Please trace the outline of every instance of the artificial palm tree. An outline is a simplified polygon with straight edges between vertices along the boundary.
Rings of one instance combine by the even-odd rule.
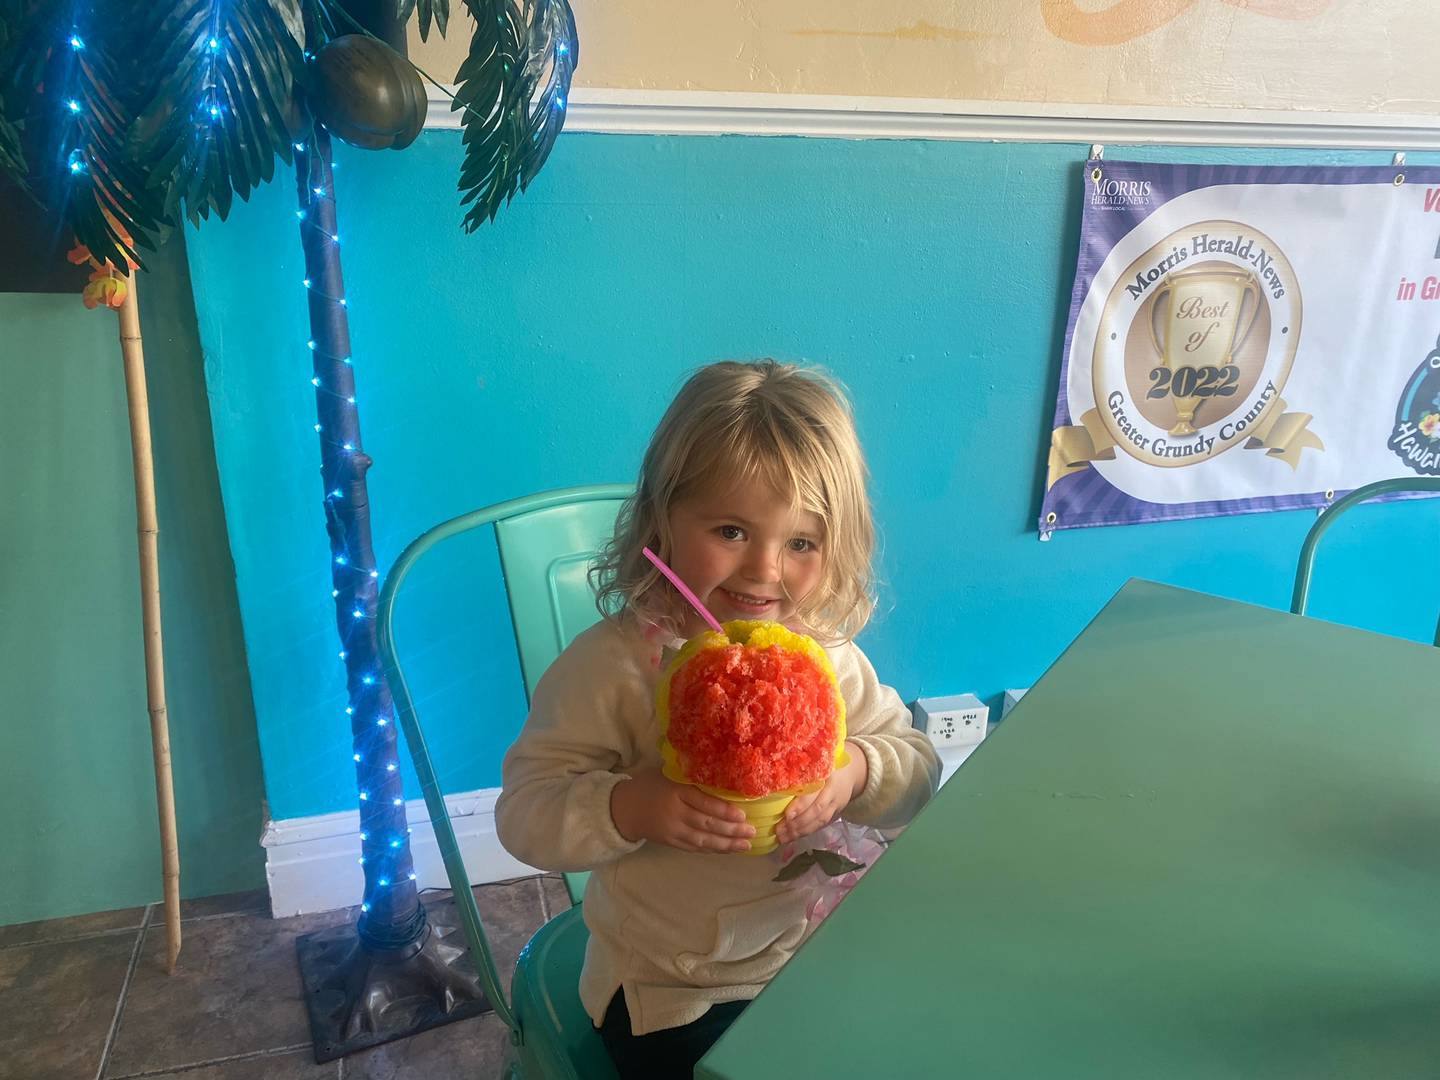
[[[341,934],[315,935],[300,946],[317,1059],[324,1060],[476,1012],[486,1004],[455,936],[432,924],[414,885],[390,694],[377,655],[374,618],[379,574],[371,548],[366,456],[358,422],[330,159],[331,135],[366,148],[404,148],[424,126],[425,96],[418,74],[384,39],[403,47],[403,25],[417,13],[422,38],[447,31],[450,0],[147,0],[121,15],[97,0],[0,0],[0,167],[101,263],[138,264],[182,221],[227,216],[233,202],[275,177],[277,159],[295,169],[311,328],[309,341],[322,463],[324,519],[331,543],[333,590],[348,688],[361,815],[365,892],[357,925]],[[472,232],[534,178],[560,130],[578,46],[567,0],[462,0],[474,23],[469,53],[458,74],[454,108],[462,110],[464,153],[459,181],[464,229]]]

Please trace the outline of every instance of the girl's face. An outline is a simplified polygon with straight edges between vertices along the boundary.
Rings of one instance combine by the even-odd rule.
[[[668,563],[719,620],[761,619],[786,623],[794,614],[795,608],[822,579],[824,526],[817,514],[793,510],[788,499],[763,484],[720,493],[704,493],[675,504],[668,518],[674,546]],[[682,633],[689,637],[707,628],[700,615],[689,611]]]

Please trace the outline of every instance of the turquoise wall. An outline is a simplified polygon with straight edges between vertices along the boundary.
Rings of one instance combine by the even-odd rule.
[[[0,493],[0,686],[4,686],[4,783],[0,785],[0,817],[8,823],[0,847],[0,925],[143,904],[161,897],[161,868],[142,642],[133,477],[122,363],[115,315],[84,310],[78,295],[0,294]],[[263,854],[259,846],[263,793],[256,733],[184,252],[172,243],[140,281],[156,472],[169,715],[184,896],[201,896],[263,886]]]
[[[337,187],[348,298],[378,556],[382,569],[426,526],[476,506],[554,486],[631,479],[650,430],[687,370],[710,359],[765,355],[824,363],[851,387],[874,475],[873,496],[883,536],[884,607],[862,639],[880,672],[906,697],[973,690],[989,698],[1033,682],[1122,582],[1135,575],[1276,607],[1287,604],[1296,553],[1314,514],[1297,512],[1062,533],[1044,545],[1034,535],[1078,235],[1083,145],[566,134],[533,187],[477,235],[463,236],[453,189],[461,152],[458,132],[428,132],[406,153],[340,151]],[[323,526],[301,265],[291,186],[278,182],[192,236],[191,263],[271,812],[282,819],[353,807],[354,789]],[[478,542],[424,572],[399,628],[414,650],[419,701],[451,791],[498,785],[500,756],[523,720],[523,696],[493,550]],[[1371,507],[1334,529],[1319,567],[1317,615],[1429,640],[1440,590],[1440,562],[1433,555],[1440,504]],[[1110,156],[1179,161],[1367,163],[1388,162],[1387,154],[1110,148]],[[1176,683],[1219,676],[1196,658],[1176,657]]]

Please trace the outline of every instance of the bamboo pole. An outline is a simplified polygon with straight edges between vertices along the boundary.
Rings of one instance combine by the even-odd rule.
[[[136,287],[138,275],[132,269],[127,283],[128,289],[118,313],[130,425],[136,502],[146,681],[162,851],[163,887],[167,945],[166,971],[173,974],[181,947],[179,900],[179,858],[165,691],[159,579],[158,530],[148,400]]]

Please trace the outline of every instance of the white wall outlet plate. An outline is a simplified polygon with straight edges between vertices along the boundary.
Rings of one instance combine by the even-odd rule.
[[[973,746],[983,740],[987,731],[990,709],[972,693],[944,697],[917,699],[912,709],[915,727],[926,734],[937,748],[956,746]]]
[[[1002,721],[1027,692],[1029,688],[1023,688],[1021,689],[1007,689],[1004,693],[1001,716]]]

